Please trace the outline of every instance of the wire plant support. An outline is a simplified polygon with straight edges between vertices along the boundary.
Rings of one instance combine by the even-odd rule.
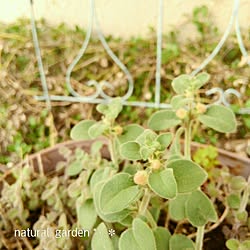
[[[41,101],[46,101],[47,108],[51,110],[51,101],[83,102],[88,103],[103,103],[108,102],[113,98],[104,92],[103,88],[113,88],[112,83],[105,81],[98,82],[95,80],[90,80],[85,83],[86,85],[95,87],[95,93],[88,96],[82,96],[71,86],[71,74],[75,66],[84,55],[90,41],[93,30],[95,28],[99,40],[107,53],[125,75],[128,83],[127,91],[124,96],[121,97],[124,105],[155,108],[169,108],[172,106],[166,103],[162,103],[160,99],[161,85],[161,68],[163,27],[164,7],[164,0],[158,0],[158,13],[157,36],[156,65],[154,102],[128,101],[129,97],[133,94],[134,86],[134,81],[128,69],[111,50],[102,32],[95,6],[95,0],[88,0],[89,4],[89,22],[85,39],[77,55],[67,69],[66,78],[66,86],[72,96],[49,95],[48,88],[44,71],[39,44],[36,28],[34,10],[34,1],[30,0],[30,12],[32,32],[33,39],[38,65],[43,91],[43,96],[35,96],[35,99]],[[238,19],[239,13],[240,0],[232,0],[233,4],[232,13],[227,27],[217,45],[209,56],[201,63],[199,67],[194,70],[190,75],[194,76],[206,67],[220,51],[228,37],[235,23],[235,32],[240,50],[248,65],[250,66],[250,58],[244,46]],[[227,106],[231,106],[228,100],[228,95],[233,95],[240,99],[241,95],[238,91],[232,88],[225,90],[217,87],[206,91],[206,95],[218,94],[219,97],[216,103],[221,103]],[[237,112],[241,114],[250,114],[250,108],[242,108]]]

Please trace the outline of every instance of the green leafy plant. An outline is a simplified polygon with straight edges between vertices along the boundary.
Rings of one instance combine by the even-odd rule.
[[[102,116],[101,121],[89,120],[80,121],[71,131],[71,137],[75,140],[95,140],[89,154],[79,149],[73,151],[63,147],[60,152],[64,157],[66,161],[58,163],[56,176],[47,177],[40,171],[40,178],[35,178],[29,168],[24,168],[12,173],[16,180],[13,184],[5,183],[2,192],[3,206],[0,213],[6,215],[11,225],[16,221],[30,227],[29,217],[31,208],[35,211],[42,206],[44,211],[51,211],[38,218],[32,228],[56,227],[57,229],[72,230],[78,227],[89,230],[90,234],[80,237],[78,244],[72,238],[53,238],[46,242],[40,236],[39,241],[40,246],[56,249],[66,245],[69,249],[77,244],[84,245],[88,249],[98,250],[103,249],[117,249],[121,250],[132,249],[164,250],[168,249],[175,250],[190,249],[201,250],[203,246],[203,240],[207,224],[218,225],[220,222],[211,192],[204,192],[209,189],[207,168],[215,169],[208,162],[204,165],[198,160],[207,158],[211,151],[215,154],[211,158],[216,165],[216,154],[211,148],[194,161],[191,152],[191,138],[194,121],[198,121],[202,124],[221,133],[228,133],[236,131],[236,122],[234,114],[229,108],[218,105],[203,105],[199,90],[209,81],[209,74],[201,73],[194,77],[187,75],[181,75],[173,80],[172,86],[176,94],[171,100],[172,109],[156,111],[149,119],[147,129],[137,124],[131,124],[121,127],[117,122],[117,118],[122,110],[122,102],[120,98],[115,98],[109,102],[97,105],[97,110]],[[249,196],[249,185],[240,178],[231,179],[230,175],[225,178],[225,187],[231,191],[227,198],[227,207],[237,211],[233,213],[238,222],[243,221]],[[178,228],[183,223],[188,223],[195,231],[196,241],[182,232],[171,230],[171,222]],[[100,152],[103,147],[107,148],[110,154],[110,159],[105,159]],[[184,136],[184,151],[180,142]],[[225,177],[227,172],[221,171],[220,175]],[[13,190],[19,190],[17,195],[13,195]],[[110,237],[110,232],[115,232],[116,236]],[[239,195],[243,197],[239,205]],[[35,194],[38,199],[31,199]],[[29,204],[28,209],[23,205]]]
[[[203,236],[205,225],[209,222],[216,222],[218,218],[212,202],[200,188],[207,178],[207,173],[198,164],[193,162],[191,158],[191,133],[193,122],[197,120],[204,125],[219,132],[229,133],[236,131],[236,122],[234,114],[229,108],[218,105],[206,106],[200,102],[199,89],[209,81],[209,75],[204,72],[194,77],[187,75],[181,75],[173,80],[172,86],[177,95],[173,97],[171,101],[172,109],[159,111],[153,114],[149,120],[147,130],[135,124],[129,125],[123,129],[118,128],[119,133],[113,133],[115,126],[114,121],[121,109],[118,99],[106,105],[102,104],[97,106],[97,110],[104,115],[102,122],[84,121],[73,128],[71,135],[73,139],[82,138],[94,138],[103,135],[110,139],[111,158],[116,168],[125,160],[132,161],[135,168],[132,174],[122,172],[126,170],[126,164],[108,180],[99,182],[97,190],[93,189],[95,206],[100,217],[104,220],[123,224],[123,220],[129,220],[132,227],[122,232],[119,244],[120,249],[131,247],[135,249],[149,249],[156,249],[153,235],[148,226],[153,230],[157,228],[157,223],[150,211],[152,197],[167,201],[171,218],[177,220],[187,219],[193,226],[197,228],[196,249],[202,249]],[[148,239],[153,239],[149,242],[137,240],[136,234],[141,234],[135,225],[142,217],[148,225],[145,229],[149,235]],[[193,243],[188,239],[180,244],[178,240],[170,240],[176,235],[170,237],[169,246],[171,250],[171,242],[175,245],[175,249],[181,249],[186,246],[194,248]],[[179,140],[182,134],[185,134],[184,155],[181,151]],[[112,151],[115,144],[119,148],[118,158],[114,159]],[[179,126],[175,135],[165,130]],[[183,243],[185,246],[178,246]]]

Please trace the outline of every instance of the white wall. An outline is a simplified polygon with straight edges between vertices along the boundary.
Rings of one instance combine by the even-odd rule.
[[[156,27],[157,20],[158,0],[96,0],[96,5],[97,11],[101,25],[105,34],[112,34],[116,36],[120,36],[127,37],[135,35],[143,35],[147,34],[149,26]],[[221,30],[225,29],[229,19],[232,10],[233,0],[164,0],[164,30],[168,30],[175,25],[183,32],[184,37],[190,35],[191,25],[187,24],[185,15],[191,15],[193,8],[202,4],[206,5],[211,9],[212,15],[211,17]],[[51,23],[57,24],[63,22],[72,26],[77,24],[86,28],[88,21],[88,0],[33,0],[35,3],[36,16],[39,18],[44,17]],[[16,18],[25,16],[29,18],[29,0],[0,0],[0,21],[7,22],[13,22]],[[240,14],[239,18],[241,26],[247,28],[250,26],[250,0],[241,0]]]

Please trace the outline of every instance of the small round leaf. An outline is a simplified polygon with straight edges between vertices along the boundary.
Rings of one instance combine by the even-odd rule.
[[[164,130],[169,128],[174,127],[181,123],[181,121],[176,115],[174,111],[170,110],[161,110],[163,111],[159,111],[153,114],[149,120],[148,124],[149,128],[150,128],[156,131]]]
[[[175,160],[170,162],[167,167],[173,169],[175,179],[176,179],[178,191],[179,193],[183,193],[190,192],[196,189],[205,182],[205,181],[207,177],[207,173],[197,164],[189,160],[185,160],[181,159],[179,160]]]
[[[94,250],[101,250],[99,249],[106,250],[114,250],[114,247],[112,241],[109,236],[108,231],[104,223],[101,223],[97,228],[93,236],[91,243],[91,249]]]
[[[226,107],[219,105],[214,105],[210,106],[205,114],[199,116],[198,119],[201,123],[219,132],[225,133],[229,133],[237,131],[236,130],[237,125],[235,116],[232,110]]]
[[[185,206],[188,199],[190,195],[191,194],[178,194],[178,196],[174,199],[169,201],[169,212],[172,219],[179,221],[177,220],[182,220],[186,218],[186,210]]]
[[[88,133],[88,129],[97,122],[93,121],[95,120],[83,120],[77,124],[71,129],[70,136],[73,140],[87,140],[91,139]]]
[[[125,159],[132,160],[138,160],[142,159],[142,157],[140,153],[140,145],[136,142],[127,142],[123,144],[122,144],[120,148],[120,152],[121,156],[125,158]]]
[[[139,198],[140,188],[136,185],[134,185],[134,183],[130,175],[126,173],[120,173],[115,175],[109,180],[105,183],[102,189],[100,199],[100,205],[101,211],[105,214],[107,214],[119,212],[125,209],[133,202]]]
[[[169,199],[173,199],[177,194],[177,186],[175,178],[173,172],[173,170],[167,168],[162,171],[158,172],[152,172],[149,176],[148,184],[153,191],[161,197],[164,198]]]
[[[217,215],[213,205],[211,201],[204,193],[199,190],[192,192],[186,203],[186,215],[191,224],[196,227],[203,226],[209,221],[216,222],[217,218]]]
[[[195,250],[194,244],[193,241],[184,235],[178,234],[174,234],[170,239],[170,250]]]

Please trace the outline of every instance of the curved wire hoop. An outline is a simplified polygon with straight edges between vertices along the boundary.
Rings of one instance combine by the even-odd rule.
[[[72,87],[70,80],[72,71],[81,58],[83,57],[90,41],[90,40],[94,25],[95,26],[98,37],[107,53],[112,59],[120,68],[125,74],[127,78],[129,84],[127,93],[122,97],[122,100],[127,100],[131,96],[133,92],[134,84],[132,77],[130,73],[126,67],[112,51],[109,46],[101,30],[99,21],[97,15],[94,0],[89,0],[90,9],[89,22],[86,37],[80,50],[78,54],[68,68],[66,75],[66,84],[68,89],[72,95],[76,97],[81,97]],[[89,101],[95,99],[100,95],[103,99],[107,99],[111,98],[103,92],[103,87],[106,86],[112,89],[112,84],[106,81],[102,84],[98,84],[95,80],[95,82],[92,80],[87,82],[87,86],[96,86],[96,92],[92,95],[87,97],[83,97],[85,101]]]
[[[34,1],[30,0],[31,10],[31,18],[32,32],[36,55],[37,57],[39,69],[43,90],[43,96],[35,96],[36,99],[42,101],[46,101],[48,109],[51,107],[51,101],[85,102],[92,103],[100,103],[107,102],[113,98],[109,96],[104,92],[103,88],[113,88],[112,84],[106,81],[103,81],[99,83],[93,79],[89,80],[86,84],[88,86],[94,86],[96,90],[95,93],[89,96],[82,96],[75,90],[73,88],[70,81],[72,72],[75,66],[84,55],[90,41],[93,29],[95,26],[99,40],[107,53],[123,72],[126,76],[128,83],[128,89],[126,94],[122,98],[124,106],[125,105],[156,108],[170,108],[172,105],[165,103],[161,103],[160,97],[161,85],[161,75],[160,75],[162,63],[162,41],[164,8],[163,7],[164,0],[158,0],[158,7],[157,41],[156,62],[155,85],[155,98],[154,102],[128,101],[129,97],[133,94],[134,86],[133,78],[127,68],[111,50],[102,32],[95,7],[95,0],[89,0],[89,22],[85,39],[79,52],[70,65],[67,70],[66,77],[66,85],[71,95],[72,96],[63,96],[49,95],[46,79],[44,72],[36,30],[34,13],[33,2]],[[244,58],[246,58],[248,65],[250,65],[250,59],[244,45],[239,25],[238,16],[240,0],[233,0],[233,4],[232,13],[230,17],[228,25],[222,37],[215,48],[209,56],[201,63],[199,67],[194,70],[191,74],[193,77],[207,66],[219,52],[227,39],[235,22],[235,30],[239,47]],[[215,103],[221,103],[229,107],[228,94],[234,94],[237,98],[241,98],[241,94],[237,90],[233,89],[222,90],[221,88],[212,88],[206,92],[207,96],[215,93],[219,93],[219,98]],[[250,113],[250,109],[244,108],[239,111],[239,113],[244,114]]]

